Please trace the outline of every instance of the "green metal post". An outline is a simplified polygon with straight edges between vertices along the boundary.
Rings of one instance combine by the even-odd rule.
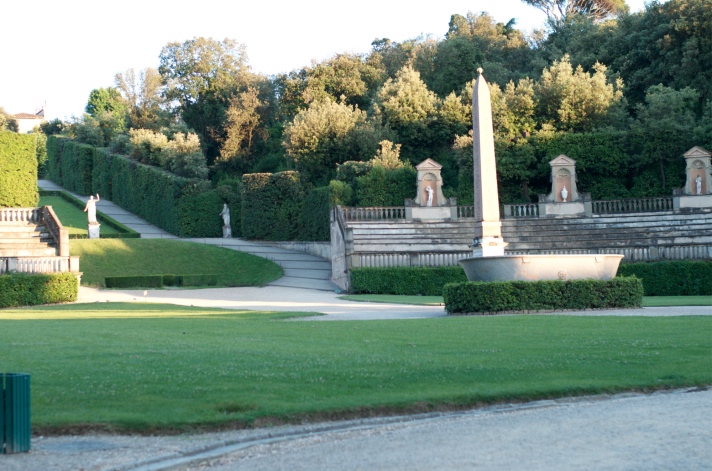
[[[31,433],[30,428],[30,375],[23,373],[0,374],[1,399],[0,404],[0,436],[2,444],[0,452],[8,454],[26,452],[30,450]]]

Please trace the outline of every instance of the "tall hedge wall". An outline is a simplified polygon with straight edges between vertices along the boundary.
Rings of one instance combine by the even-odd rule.
[[[243,236],[248,239],[269,240],[303,240],[318,241],[329,240],[329,187],[306,190],[298,172],[287,171],[273,174],[262,173],[242,175],[242,201],[241,211]]]
[[[221,229],[222,221],[219,215],[222,207],[222,201],[208,181],[182,178],[171,174],[159,168],[144,165],[123,156],[110,154],[107,149],[97,148],[51,135],[48,140],[48,170],[49,178],[64,188],[83,195],[96,193],[168,232],[181,237],[219,237],[222,233]]]
[[[33,135],[19,134],[8,131],[0,131],[0,207],[34,207],[38,204],[37,175],[37,165],[35,137]]]
[[[618,270],[618,276],[636,276],[642,280],[646,296],[677,296],[712,295],[712,261],[673,260],[675,261],[645,262],[627,263],[621,264]]]

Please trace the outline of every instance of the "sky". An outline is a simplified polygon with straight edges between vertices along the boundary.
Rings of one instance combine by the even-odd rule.
[[[270,75],[302,68],[315,60],[320,61],[339,53],[368,53],[375,38],[387,38],[397,42],[426,35],[439,39],[446,33],[451,15],[486,11],[501,23],[516,17],[518,28],[525,31],[544,27],[545,14],[519,0],[438,0],[421,2],[428,7],[417,8],[417,2],[362,0],[347,2],[315,0],[268,0],[264,1],[216,0],[185,1],[127,0],[108,2],[93,0],[33,0],[29,9],[27,2],[5,2],[0,11],[0,44],[4,44],[0,64],[0,106],[10,113],[34,113],[46,103],[46,119],[81,117],[91,89],[113,86],[115,74],[133,68],[138,71],[147,67],[158,67],[160,50],[169,42],[181,42],[194,37],[230,38],[246,45],[249,64],[254,72]],[[632,13],[644,9],[644,0],[626,0]]]

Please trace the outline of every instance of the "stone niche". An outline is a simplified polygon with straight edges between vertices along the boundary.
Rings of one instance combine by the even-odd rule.
[[[702,148],[695,146],[682,155],[686,161],[686,182],[684,188],[680,191],[676,191],[679,196],[679,203],[675,202],[676,209],[685,208],[699,208],[712,207],[712,166],[711,161],[712,153]]]
[[[456,198],[445,198],[442,191],[441,165],[433,160],[428,158],[416,166],[417,174],[417,193],[414,199],[405,201],[407,219],[446,219],[457,220]],[[429,198],[432,192],[432,199]]]
[[[567,156],[562,154],[549,162],[551,169],[551,192],[547,195],[540,195],[540,206],[539,213],[542,215],[573,215],[586,213],[587,207],[586,203],[590,204],[590,197],[586,194],[579,194],[577,186],[576,161]]]

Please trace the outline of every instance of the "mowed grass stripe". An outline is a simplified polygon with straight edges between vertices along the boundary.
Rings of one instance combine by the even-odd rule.
[[[261,419],[292,420],[303,417],[330,417],[427,409],[431,407],[458,408],[482,403],[631,390],[641,390],[712,384],[712,317],[671,317],[667,318],[524,316],[474,317],[362,322],[294,322],[283,318],[302,314],[179,308],[153,305],[148,309],[101,303],[102,311],[46,309],[0,311],[0,368],[4,371],[24,371],[32,374],[33,425],[44,431],[80,424],[106,425],[132,431],[250,424]]]

